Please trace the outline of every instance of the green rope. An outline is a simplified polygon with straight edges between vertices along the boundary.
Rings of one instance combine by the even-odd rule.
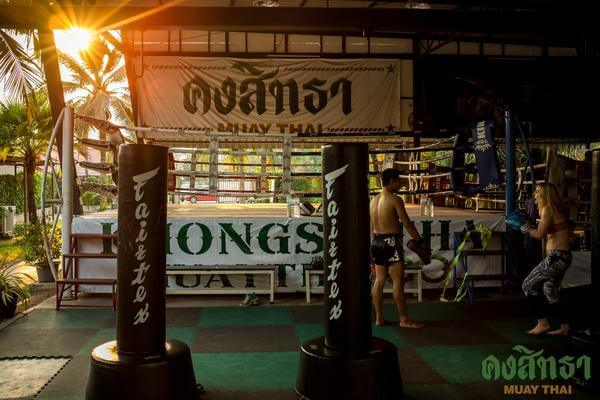
[[[465,245],[469,240],[472,233],[476,232],[480,233],[483,249],[486,249],[492,234],[492,230],[480,224],[473,230],[467,231],[463,240],[456,250],[456,254],[451,263],[446,274],[443,291],[440,298],[440,302],[458,302],[463,299],[467,292],[467,281],[468,273],[465,273],[461,284],[455,295],[455,299],[451,300],[446,299],[445,293],[452,278],[453,272],[459,262],[461,254]]]

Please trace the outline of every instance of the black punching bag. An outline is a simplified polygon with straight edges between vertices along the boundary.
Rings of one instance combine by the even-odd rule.
[[[92,350],[90,372],[85,399],[92,400],[119,399],[128,400],[197,399],[197,388],[189,348],[183,342],[165,339],[166,323],[166,306],[165,285],[166,252],[165,245],[167,202],[167,163],[168,149],[160,146],[131,144],[121,145],[119,157],[117,283],[118,292],[117,311],[117,340],[101,345]]]
[[[118,258],[117,341],[117,349],[120,356],[135,355],[160,356],[165,352],[166,300],[165,288],[166,264],[165,232],[167,205],[167,162],[168,152],[166,147],[142,145],[122,145],[119,160],[120,176],[118,206]]]
[[[396,347],[390,342],[371,336],[370,299],[370,279],[369,245],[370,241],[368,183],[368,146],[364,144],[336,144],[322,147],[323,208],[325,288],[325,336],[309,340],[301,345],[300,358],[295,390],[299,398],[310,400],[402,400],[403,395]]]
[[[325,284],[325,345],[331,349],[351,354],[364,354],[370,349],[371,341],[370,296],[369,202],[368,191],[368,146],[362,144],[346,145],[324,146],[322,150],[324,250]]]

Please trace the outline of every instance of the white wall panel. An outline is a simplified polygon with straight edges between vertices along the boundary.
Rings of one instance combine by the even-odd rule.
[[[364,37],[349,36],[345,38],[346,40],[346,53],[358,53],[363,54],[368,53],[369,49],[368,42],[368,38]]]
[[[371,53],[375,54],[379,53],[402,54],[408,54],[412,53],[413,42],[411,39],[391,38],[380,38],[374,37],[370,39],[370,49]]]
[[[248,47],[247,52],[274,52],[274,35],[270,33],[248,33],[247,40],[247,45]]]
[[[321,53],[320,35],[305,35],[289,34],[288,37],[288,51],[292,53]]]

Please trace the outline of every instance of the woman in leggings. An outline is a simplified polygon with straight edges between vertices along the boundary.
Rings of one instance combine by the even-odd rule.
[[[555,186],[549,183],[538,184],[534,195],[541,217],[537,227],[531,225],[521,229],[532,237],[541,240],[546,238],[546,257],[529,274],[525,279],[522,286],[523,291],[534,308],[537,319],[537,325],[526,333],[533,335],[539,335],[546,332],[551,335],[567,335],[570,327],[567,321],[559,303],[559,291],[564,274],[571,264],[572,260],[570,243],[571,225],[561,198]],[[559,319],[561,323],[560,329],[550,331],[550,326],[547,317],[553,317]]]

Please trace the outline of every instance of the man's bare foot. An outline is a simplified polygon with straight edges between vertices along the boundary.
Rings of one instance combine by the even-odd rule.
[[[382,326],[390,324],[390,322],[386,320],[382,319],[380,320],[376,320],[375,325],[379,327],[380,326]]]
[[[569,332],[570,328],[570,326],[568,325],[562,324],[560,329],[555,330],[551,331],[547,331],[548,335],[557,336],[567,336]]]
[[[407,320],[399,322],[399,326],[403,328],[419,329],[424,327],[424,323],[420,323],[410,320],[407,319]]]
[[[530,330],[527,331],[528,334],[536,336],[544,333],[550,329],[550,326],[548,322],[538,322],[538,323],[535,327]]]

